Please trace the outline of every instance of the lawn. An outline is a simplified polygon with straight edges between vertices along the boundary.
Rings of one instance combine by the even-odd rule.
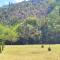
[[[55,44],[57,45],[51,45],[52,51],[49,52],[48,49],[48,45],[45,45],[44,48],[41,48],[41,45],[7,45],[9,46],[6,45],[3,52],[0,54],[0,60],[60,60],[60,45],[58,44],[59,45]]]

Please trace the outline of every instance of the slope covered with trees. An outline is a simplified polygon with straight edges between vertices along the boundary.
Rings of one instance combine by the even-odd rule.
[[[59,38],[60,34],[60,22],[59,24],[60,20],[60,9],[59,5],[60,7],[59,1],[55,0],[28,0],[30,1],[25,1],[15,4],[9,3],[9,5],[1,7],[0,8],[0,40],[2,40],[6,42],[6,44],[24,44],[39,43],[60,43],[60,36]],[[10,42],[14,42],[15,43],[10,43]]]

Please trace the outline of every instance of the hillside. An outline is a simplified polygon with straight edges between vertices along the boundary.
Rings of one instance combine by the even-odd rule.
[[[18,3],[14,4],[9,2],[9,5],[6,5],[2,7],[0,7],[0,38],[4,40],[13,41],[15,42],[17,40],[17,44],[18,42],[20,44],[29,44],[34,43],[32,44],[37,43],[60,43],[60,37],[59,37],[60,35],[60,0],[28,0],[30,1],[25,1]],[[58,37],[59,39],[57,40]],[[13,43],[15,44],[16,44],[16,43]]]
[[[19,3],[15,4],[9,3],[9,5],[7,6],[2,7],[0,10],[1,14],[0,12],[0,23],[8,24],[12,24],[18,22],[22,19],[24,19],[32,15],[38,17],[36,18],[41,18],[47,15],[49,10],[49,13],[51,11],[53,7],[50,6],[49,3],[48,4],[46,0],[42,0],[44,1],[41,1],[41,3],[39,3],[36,1],[34,5],[34,2],[28,1],[24,2],[26,1]],[[37,0],[39,1],[41,0]],[[35,0],[33,0],[33,1],[34,1]],[[37,2],[37,3],[36,4],[36,2]]]

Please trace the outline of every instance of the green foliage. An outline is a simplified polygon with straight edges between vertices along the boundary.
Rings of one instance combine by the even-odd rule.
[[[23,2],[20,4],[22,5],[18,4],[14,5],[16,4],[14,4],[0,8],[0,39],[3,40],[15,41],[19,38],[20,40],[20,37],[25,38],[27,41],[29,38],[33,38],[36,42],[36,40],[41,40],[39,39],[43,36],[42,35],[46,34],[44,35],[49,38],[49,36],[46,35],[48,31],[48,34],[52,33],[53,31],[53,33],[58,32],[60,32],[60,11],[59,13],[60,7],[60,3],[59,5],[57,1],[57,4],[55,0],[48,0],[48,1],[40,4],[41,3],[37,4],[33,4],[30,2],[25,2],[27,3]],[[46,7],[51,7],[52,9],[53,10],[49,13],[44,13],[47,12],[48,8]],[[50,38],[52,38],[52,34],[51,37]],[[54,39],[54,34],[53,37]],[[44,36],[43,37],[45,40]]]
[[[60,32],[60,21],[59,10],[59,6],[56,6],[54,10],[48,15],[48,24],[49,30],[55,32],[53,31]]]
[[[3,40],[10,40],[14,41],[17,40],[18,36],[17,32],[12,30],[12,29],[5,26],[1,24],[0,25],[0,33],[1,31],[0,35],[0,39]]]
[[[14,41],[17,40],[18,36],[17,32],[12,30],[13,29],[7,28],[4,30],[5,34],[5,38],[6,40],[10,40]]]

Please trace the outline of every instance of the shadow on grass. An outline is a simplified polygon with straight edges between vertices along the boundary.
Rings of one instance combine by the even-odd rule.
[[[32,54],[40,54],[40,52],[29,52]]]

